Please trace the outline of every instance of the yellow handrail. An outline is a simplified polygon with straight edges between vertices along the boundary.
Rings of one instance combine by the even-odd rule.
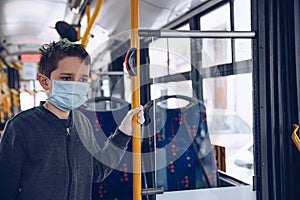
[[[291,136],[292,140],[297,148],[300,153],[300,140],[297,134],[298,128],[299,130],[299,125],[295,124],[294,125],[294,130]]]
[[[88,25],[90,22],[90,18],[91,20],[90,15],[91,7],[89,3],[86,7],[86,11],[87,21]]]
[[[77,26],[77,40],[79,41],[81,38],[81,25],[79,26]]]
[[[136,48],[136,76],[131,76],[132,96],[132,107],[135,108],[140,105],[140,56],[138,31],[139,25],[139,0],[130,0],[130,19],[131,41],[131,48]],[[141,151],[140,130],[140,126],[137,122],[137,116],[134,116],[133,121],[134,119],[133,128],[132,148],[133,156],[133,200],[141,200],[141,193],[142,189],[141,180]]]
[[[88,25],[82,38],[81,43],[82,45],[86,47],[88,43],[89,35],[90,37],[90,32],[96,20],[96,19],[99,14],[104,1],[105,0],[98,0],[96,5],[95,8],[94,12],[90,20],[88,20]]]
[[[3,82],[2,73],[3,75],[2,64],[3,66],[1,59],[0,61],[0,122],[3,123],[5,122],[4,118],[3,105],[4,101],[3,103],[3,96],[2,92]]]

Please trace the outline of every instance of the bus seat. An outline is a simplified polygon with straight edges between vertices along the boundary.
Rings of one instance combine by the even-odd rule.
[[[130,109],[132,105],[124,100],[111,97],[98,97],[88,100],[79,110],[86,115],[89,119],[92,124],[96,141],[102,148],[107,138],[107,137],[114,133],[115,129],[119,126],[122,120]],[[103,182],[99,183],[93,183],[92,196],[92,200],[106,200],[113,199],[126,200],[130,200],[133,198],[132,191],[133,191],[132,186],[132,173],[130,173],[130,168],[132,168],[132,158],[130,153],[132,148],[131,140],[128,145],[128,149],[117,168],[111,172],[111,173]]]
[[[213,148],[210,141],[206,119],[206,112],[204,104],[196,99],[180,95],[174,95],[172,96],[163,96],[148,103],[144,106],[146,115],[146,120],[143,129],[146,134],[154,133],[153,127],[156,127],[155,130],[156,166],[157,169],[156,174],[157,187],[163,187],[165,191],[172,191],[193,189],[204,188],[217,187],[219,182],[216,161]],[[167,100],[172,98],[177,99],[182,99],[188,101],[188,104],[178,108],[169,108],[173,106],[168,104]],[[155,120],[150,119],[154,116]]]

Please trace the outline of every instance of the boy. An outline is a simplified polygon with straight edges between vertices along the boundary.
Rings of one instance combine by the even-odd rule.
[[[39,65],[38,81],[45,90],[48,98],[43,105],[19,113],[7,122],[0,145],[0,199],[7,200],[87,200],[91,198],[92,182],[100,182],[106,177],[120,161],[126,149],[131,135],[132,119],[133,115],[138,114],[138,122],[142,124],[144,119],[141,107],[136,108],[128,112],[121,124],[112,136],[108,138],[108,142],[104,148],[100,149],[94,139],[91,125],[86,117],[76,109],[86,101],[89,85],[89,72],[91,61],[89,56],[83,46],[64,40],[45,45],[40,49],[42,56]]]

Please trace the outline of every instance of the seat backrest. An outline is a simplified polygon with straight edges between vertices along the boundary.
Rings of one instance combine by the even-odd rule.
[[[217,167],[213,149],[210,140],[207,127],[206,116],[206,110],[203,103],[194,98],[178,95],[172,96],[164,96],[147,103],[144,107],[147,115],[144,130],[148,134],[155,133],[155,147],[157,152],[156,157],[156,179],[158,187],[164,187],[165,191],[171,191],[214,187],[218,187],[218,182]],[[182,99],[188,101],[188,103],[181,107],[175,108],[169,108],[167,101],[169,98]]]
[[[80,108],[80,111],[86,115],[89,119],[92,124],[96,141],[98,142],[99,146],[103,147],[108,137],[115,132],[115,130],[120,124],[127,113],[130,109],[131,105],[125,101],[120,99],[107,97],[99,97],[92,99],[88,100],[86,104]],[[132,164],[132,158],[126,154],[125,155],[119,165],[112,172],[103,182],[99,183],[93,183],[92,196],[92,200],[121,199],[132,199],[132,176],[127,170]],[[128,151],[131,151],[131,142],[129,142],[128,147]]]
[[[156,166],[156,181],[158,187],[164,187],[164,191],[170,191],[191,189],[212,187],[216,187],[218,182],[217,177],[217,168],[214,153],[210,141],[207,127],[205,106],[195,98],[184,97],[176,95],[176,98],[181,98],[190,102],[182,108],[175,108],[169,109],[163,101],[170,98],[174,98],[174,96],[169,96],[163,97],[158,100],[148,102],[144,107],[146,121],[142,127],[142,131],[143,137],[148,138],[147,134],[154,135],[154,140],[148,145],[152,147],[151,152],[155,149],[163,149],[162,153],[156,154],[156,164],[152,157],[144,158],[144,168],[147,172],[150,165]],[[103,146],[107,137],[113,133],[131,107],[129,103],[118,101],[114,99],[102,98],[88,100],[92,105],[85,105],[79,109],[90,119],[93,126],[95,137],[99,145]],[[126,154],[117,167],[102,183],[93,183],[93,200],[110,199],[128,200],[132,199],[132,173],[129,172],[132,165],[132,159],[130,154]],[[107,110],[104,105],[98,106],[93,104],[105,104],[109,103],[114,100],[115,105],[109,105]],[[146,181],[143,173],[142,179],[143,189]],[[132,144],[131,141],[128,145],[128,150],[130,153]],[[164,167],[157,164],[161,164],[165,163]],[[155,116],[153,112],[155,109]]]

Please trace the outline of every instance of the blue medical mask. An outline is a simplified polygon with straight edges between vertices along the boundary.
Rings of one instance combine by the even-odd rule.
[[[73,81],[65,81],[51,80],[52,82],[52,92],[50,96],[49,96],[47,100],[61,110],[66,111],[74,110],[75,109],[79,107],[86,101],[87,101],[87,94],[89,89],[89,85],[88,83]]]

